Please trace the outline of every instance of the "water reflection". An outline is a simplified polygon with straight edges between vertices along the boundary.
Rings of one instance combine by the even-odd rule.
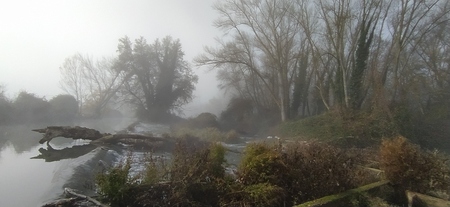
[[[84,155],[94,150],[97,146],[90,144],[86,144],[88,145],[83,145],[70,147],[61,149],[55,149],[50,145],[48,145],[46,149],[42,147],[39,149],[40,155],[30,158],[33,159],[44,159],[46,163],[47,162],[51,162],[58,161],[65,159],[71,159],[79,157]]]
[[[110,162],[116,155],[108,150],[96,149],[96,146],[90,145],[86,141],[82,141],[60,138],[52,139],[51,146],[43,145],[39,145],[38,141],[42,138],[41,134],[31,131],[31,129],[38,128],[44,128],[49,124],[41,125],[37,124],[35,125],[5,126],[0,126],[0,207],[12,207],[21,206],[28,207],[39,206],[60,196],[64,187],[69,187],[77,189],[86,188],[86,183],[92,179],[96,164],[100,160]],[[73,124],[98,129],[103,132],[113,132],[125,128],[134,120],[125,120],[120,122],[116,120],[108,122],[101,120],[79,123]],[[87,181],[80,182],[85,178]]]
[[[71,175],[69,171],[59,168],[61,166],[70,166],[70,160],[58,162],[46,163],[41,160],[31,160],[30,157],[35,154],[38,147],[31,148],[29,151],[17,152],[12,144],[8,143],[2,149],[0,153],[0,164],[1,168],[0,173],[0,206],[4,207],[23,206],[37,206],[47,200],[48,198],[57,196],[57,191],[50,191],[48,190],[56,188],[60,189],[66,179]]]

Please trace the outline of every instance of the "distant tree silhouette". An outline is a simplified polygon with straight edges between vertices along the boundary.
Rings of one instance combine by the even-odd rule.
[[[52,118],[52,121],[63,122],[68,122],[72,121],[76,118],[78,111],[78,103],[76,99],[71,95],[58,95],[50,100],[49,102],[50,106],[50,110],[49,111]]]
[[[15,113],[15,120],[20,123],[30,123],[45,122],[49,120],[49,114],[50,104],[43,98],[38,97],[34,94],[22,91],[14,101],[13,105]]]

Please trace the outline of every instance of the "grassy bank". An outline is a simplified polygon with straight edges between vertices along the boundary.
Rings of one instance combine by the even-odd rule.
[[[383,137],[391,137],[398,134],[399,131],[396,123],[390,120],[386,115],[373,113],[364,113],[362,112],[349,114],[344,116],[336,112],[328,112],[323,114],[303,119],[295,120],[282,123],[276,128],[277,131],[281,136],[286,137],[311,140],[310,139],[329,141],[334,139],[350,137],[369,140],[374,139],[379,139]]]

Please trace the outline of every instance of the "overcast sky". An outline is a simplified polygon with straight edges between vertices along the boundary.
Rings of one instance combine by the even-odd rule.
[[[157,38],[162,38],[168,35],[180,39],[187,61],[192,62],[192,59],[203,51],[203,46],[214,45],[214,38],[220,36],[220,32],[212,25],[217,16],[216,12],[211,8],[215,0],[69,0],[0,0],[0,84],[6,87],[7,95],[13,98],[22,90],[33,93],[41,97],[44,96],[49,99],[58,94],[64,93],[60,88],[60,76],[59,67],[63,64],[64,59],[78,52],[90,55],[96,58],[115,56],[118,39],[126,35],[133,40],[141,36],[151,43]],[[205,73],[206,69],[192,68],[199,76],[196,93],[196,102],[206,102],[213,97],[219,95],[214,73]]]

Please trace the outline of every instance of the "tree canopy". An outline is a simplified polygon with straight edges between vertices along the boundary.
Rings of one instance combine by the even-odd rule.
[[[118,60],[115,65],[116,70],[122,71],[126,74],[128,81],[124,82],[123,94],[126,95],[126,100],[136,106],[139,116],[154,121],[160,121],[168,117],[170,114],[179,109],[185,104],[191,101],[193,97],[192,95],[198,78],[192,71],[187,62],[183,59],[184,55],[179,40],[174,40],[172,37],[168,36],[161,40],[157,39],[153,44],[148,44],[143,37],[136,39],[133,44],[128,37],[120,38],[118,48]]]
[[[112,101],[131,104],[135,108],[139,118],[155,121],[165,121],[175,112],[179,112],[182,106],[192,100],[196,82],[198,78],[185,60],[180,41],[168,36],[161,40],[157,39],[151,44],[147,43],[146,39],[141,37],[132,42],[128,37],[124,37],[119,40],[116,58],[104,58],[99,61],[94,61],[91,57],[78,54],[66,59],[61,68],[63,90],[76,97],[84,114],[91,114],[98,117],[112,105]]]

